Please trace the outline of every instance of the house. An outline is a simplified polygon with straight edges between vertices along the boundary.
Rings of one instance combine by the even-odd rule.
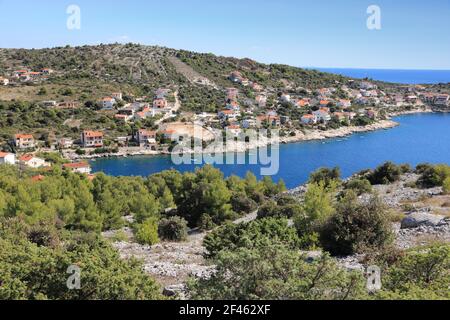
[[[337,106],[343,108],[348,108],[352,106],[352,104],[350,100],[346,99],[341,99],[337,102]]]
[[[57,144],[59,148],[64,149],[69,149],[73,147],[74,141],[72,139],[68,138],[61,138],[57,140]]]
[[[297,107],[301,108],[305,107],[310,106],[310,100],[308,99],[305,98],[298,100],[296,104],[297,106]]]
[[[302,115],[301,121],[303,124],[307,124],[308,125],[317,123],[317,119],[315,115],[311,114],[307,114],[303,116]]]
[[[119,113],[114,116],[115,119],[121,121],[125,123],[129,122],[132,118],[132,116],[124,114],[121,114]]]
[[[114,92],[116,93],[112,93],[111,96],[113,98],[117,101],[119,100],[123,100],[122,97],[122,93],[120,92]]]
[[[227,135],[230,135],[234,137],[239,137],[242,131],[241,127],[238,125],[231,125],[225,128]]]
[[[101,100],[102,105],[102,109],[105,110],[111,110],[113,109],[115,104],[116,104],[116,100],[112,97],[106,97]]]
[[[164,98],[158,98],[153,101],[153,108],[156,109],[166,109],[168,105],[167,100]]]
[[[21,79],[19,78],[23,75],[28,75],[28,70],[23,69],[21,70],[17,70],[12,73],[12,76],[16,78]]]
[[[240,107],[238,103],[235,101],[231,101],[231,102],[227,104],[225,108],[228,110],[240,111]]]
[[[240,114],[238,111],[234,110],[230,110],[226,109],[226,110],[219,111],[218,114],[219,119],[224,120],[236,119]]]
[[[378,92],[375,90],[362,90],[361,92],[364,97],[376,97],[378,96]]]
[[[322,108],[328,107],[332,102],[328,100],[320,100],[319,102],[319,106]]]
[[[418,101],[418,97],[415,95],[408,95],[405,99],[407,103],[415,105],[415,103],[416,105]]]
[[[42,101],[41,103],[43,107],[55,107],[57,106],[57,102],[55,101]]]
[[[44,75],[49,75],[53,73],[54,71],[51,69],[47,68],[43,68],[42,70],[41,68],[41,74]]]
[[[156,140],[156,131],[151,131],[143,129],[139,129],[137,133],[136,139],[140,146],[140,147],[157,149],[156,148],[157,143]]]
[[[19,75],[19,80],[22,82],[27,82],[31,80],[31,78],[29,74],[28,73],[24,73]]]
[[[7,86],[9,83],[9,79],[2,77],[0,77],[0,85]]]
[[[73,109],[78,108],[79,104],[78,102],[74,101],[66,101],[58,104],[57,107],[59,109]]]
[[[0,165],[5,164],[14,165],[16,161],[15,156],[15,154],[3,152],[0,152]]]
[[[25,154],[19,158],[19,166],[23,169],[27,168],[25,167],[36,169],[44,167],[48,167],[51,165],[48,163],[43,159],[36,157],[33,155],[29,154]]]
[[[103,147],[103,134],[102,132],[90,131],[83,131],[81,137],[81,143],[84,148],[99,148]]]
[[[291,101],[291,96],[288,94],[282,94],[280,97],[280,101],[284,103],[287,103]]]
[[[92,171],[90,165],[86,162],[79,162],[75,163],[71,163],[63,164],[63,168],[68,170],[74,173],[87,174],[89,175],[91,172]]]
[[[261,127],[265,124],[275,127],[280,126],[281,123],[280,118],[279,116],[275,115],[265,114],[267,115],[262,115],[257,117],[256,119],[256,123],[257,127]]]
[[[449,105],[449,95],[445,94],[441,94],[437,95],[434,101],[434,104],[438,106],[445,106],[445,107]]]
[[[14,144],[17,149],[31,149],[35,147],[35,141],[33,136],[29,134],[16,134],[14,137]]]
[[[317,121],[322,121],[326,122],[331,120],[331,115],[329,114],[329,110],[326,108],[321,108],[318,110],[313,112],[313,115],[316,117]]]
[[[29,72],[28,74],[31,80],[36,80],[40,78],[41,77],[41,73],[39,72]]]

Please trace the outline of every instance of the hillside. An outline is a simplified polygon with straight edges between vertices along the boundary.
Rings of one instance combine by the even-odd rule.
[[[282,65],[265,65],[249,59],[239,59],[152,46],[130,44],[124,45],[113,44],[109,45],[74,47],[62,47],[36,50],[16,49],[0,49],[0,74],[8,74],[21,68],[36,70],[47,68],[55,69],[55,75],[42,85],[47,88],[48,95],[43,97],[36,94],[38,90],[27,87],[0,89],[0,100],[23,100],[62,99],[66,98],[60,92],[62,88],[69,86],[74,88],[72,98],[83,100],[100,97],[112,90],[120,90],[136,95],[148,94],[156,88],[175,85],[181,86],[181,95],[186,109],[197,111],[207,108],[212,109],[214,105],[223,103],[223,89],[233,85],[227,78],[233,71],[238,71],[249,80],[260,84],[270,92],[289,89],[293,91],[304,88],[315,89],[347,82],[348,78],[340,76]],[[250,95],[249,90],[243,90],[243,95]]]

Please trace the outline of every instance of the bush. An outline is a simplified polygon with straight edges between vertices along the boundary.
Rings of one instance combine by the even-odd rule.
[[[253,212],[257,208],[257,204],[254,200],[250,198],[245,195],[238,194],[234,194],[231,200],[232,210],[240,214]]]
[[[184,241],[187,239],[188,233],[187,234],[188,229],[186,220],[179,217],[173,217],[161,220],[158,227],[158,233],[159,237],[163,240],[172,241]]]
[[[430,166],[428,165],[423,167],[418,171],[421,172],[421,176],[416,183],[423,188],[431,188],[441,186],[443,186],[446,179],[450,177],[450,166],[446,165],[442,165]]]
[[[299,240],[297,236],[296,230],[288,225],[288,221],[285,219],[267,218],[237,225],[230,223],[217,229],[206,236],[203,243],[208,253],[205,255],[209,258],[215,257],[222,251],[235,251],[241,248],[248,248],[263,247],[268,244],[281,243],[292,249],[298,248],[299,244]]]
[[[413,172],[413,170],[411,166],[412,165],[406,164],[402,164],[399,166],[402,173],[403,174],[405,174]]]
[[[352,190],[359,196],[363,194],[370,193],[373,191],[372,186],[369,180],[368,180],[364,178],[354,178],[356,179],[352,179],[345,184],[345,189],[348,190]]]
[[[448,178],[446,178],[443,183],[443,190],[444,194],[450,194],[450,177]]]
[[[314,183],[317,184],[321,182],[324,182],[325,186],[328,187],[332,181],[339,182],[341,174],[340,173],[340,169],[336,167],[332,169],[325,168],[321,168],[315,172],[311,174],[309,181],[310,184]]]
[[[395,182],[399,180],[402,172],[400,168],[393,163],[392,162],[388,162],[376,168],[374,171],[368,178],[372,185],[376,185],[387,184]]]
[[[320,231],[320,242],[325,250],[329,251],[333,255],[350,255],[358,252],[362,252],[368,248],[381,248],[390,243],[392,239],[391,223],[386,209],[378,197],[372,197],[368,203],[363,204],[358,202],[356,194],[352,191],[348,191],[338,204],[336,209],[336,213],[324,224]]]
[[[135,226],[135,237],[137,242],[144,245],[153,245],[159,242],[158,231],[158,219],[156,218],[149,218],[142,223]]]

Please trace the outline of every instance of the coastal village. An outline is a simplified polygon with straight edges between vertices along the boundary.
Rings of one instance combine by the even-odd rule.
[[[235,140],[244,141],[248,129],[279,129],[282,143],[344,136],[356,132],[388,128],[396,125],[389,119],[397,114],[446,110],[450,107],[450,95],[434,92],[426,86],[416,85],[398,86],[394,92],[383,91],[374,81],[349,79],[344,83],[338,83],[334,86],[315,89],[300,87],[293,87],[287,82],[282,90],[264,86],[249,80],[238,70],[224,76],[229,86],[222,88],[223,96],[222,107],[215,113],[184,111],[179,98],[179,88],[177,84],[156,89],[151,95],[135,97],[127,92],[113,92],[95,102],[96,112],[112,119],[117,127],[129,125],[133,129],[124,136],[113,135],[105,129],[78,128],[79,134],[69,136],[54,134],[50,142],[41,140],[31,132],[16,132],[4,146],[0,158],[0,162],[36,169],[50,167],[50,163],[38,155],[58,152],[67,162],[64,167],[75,172],[90,174],[90,166],[84,159],[111,156],[153,155],[170,152],[176,142],[193,137],[194,129],[200,129],[205,144],[216,139],[218,132]],[[17,87],[41,84],[58,75],[58,71],[48,68],[36,71],[23,67],[0,77],[0,85]],[[60,101],[48,100],[39,102],[40,106],[50,110],[76,110],[87,108],[86,103],[64,99]],[[198,86],[212,86],[211,81],[196,82]],[[244,150],[261,146],[246,144]],[[269,138],[265,143],[271,143]]]

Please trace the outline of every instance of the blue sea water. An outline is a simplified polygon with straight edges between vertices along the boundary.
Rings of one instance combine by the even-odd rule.
[[[321,167],[340,167],[345,178],[361,170],[375,167],[387,161],[393,161],[399,164],[406,163],[413,165],[424,162],[450,164],[450,114],[435,113],[437,114],[419,114],[402,116],[395,119],[401,125],[392,129],[373,132],[355,134],[345,138],[280,145],[280,160],[279,173],[272,177],[277,181],[282,178],[290,189],[306,182],[311,172]],[[173,168],[182,172],[195,170],[200,164],[174,166],[169,156],[144,156],[140,157],[100,159],[92,162],[93,172],[101,172],[115,176],[145,176],[165,170]],[[249,170],[260,177],[260,167],[256,165],[219,165],[217,166],[227,177],[233,174],[243,177]]]
[[[316,70],[325,72],[338,74],[349,77],[362,79],[367,78],[388,82],[406,84],[427,84],[450,83],[450,70],[407,70],[385,69],[370,69],[324,68],[316,68]]]

